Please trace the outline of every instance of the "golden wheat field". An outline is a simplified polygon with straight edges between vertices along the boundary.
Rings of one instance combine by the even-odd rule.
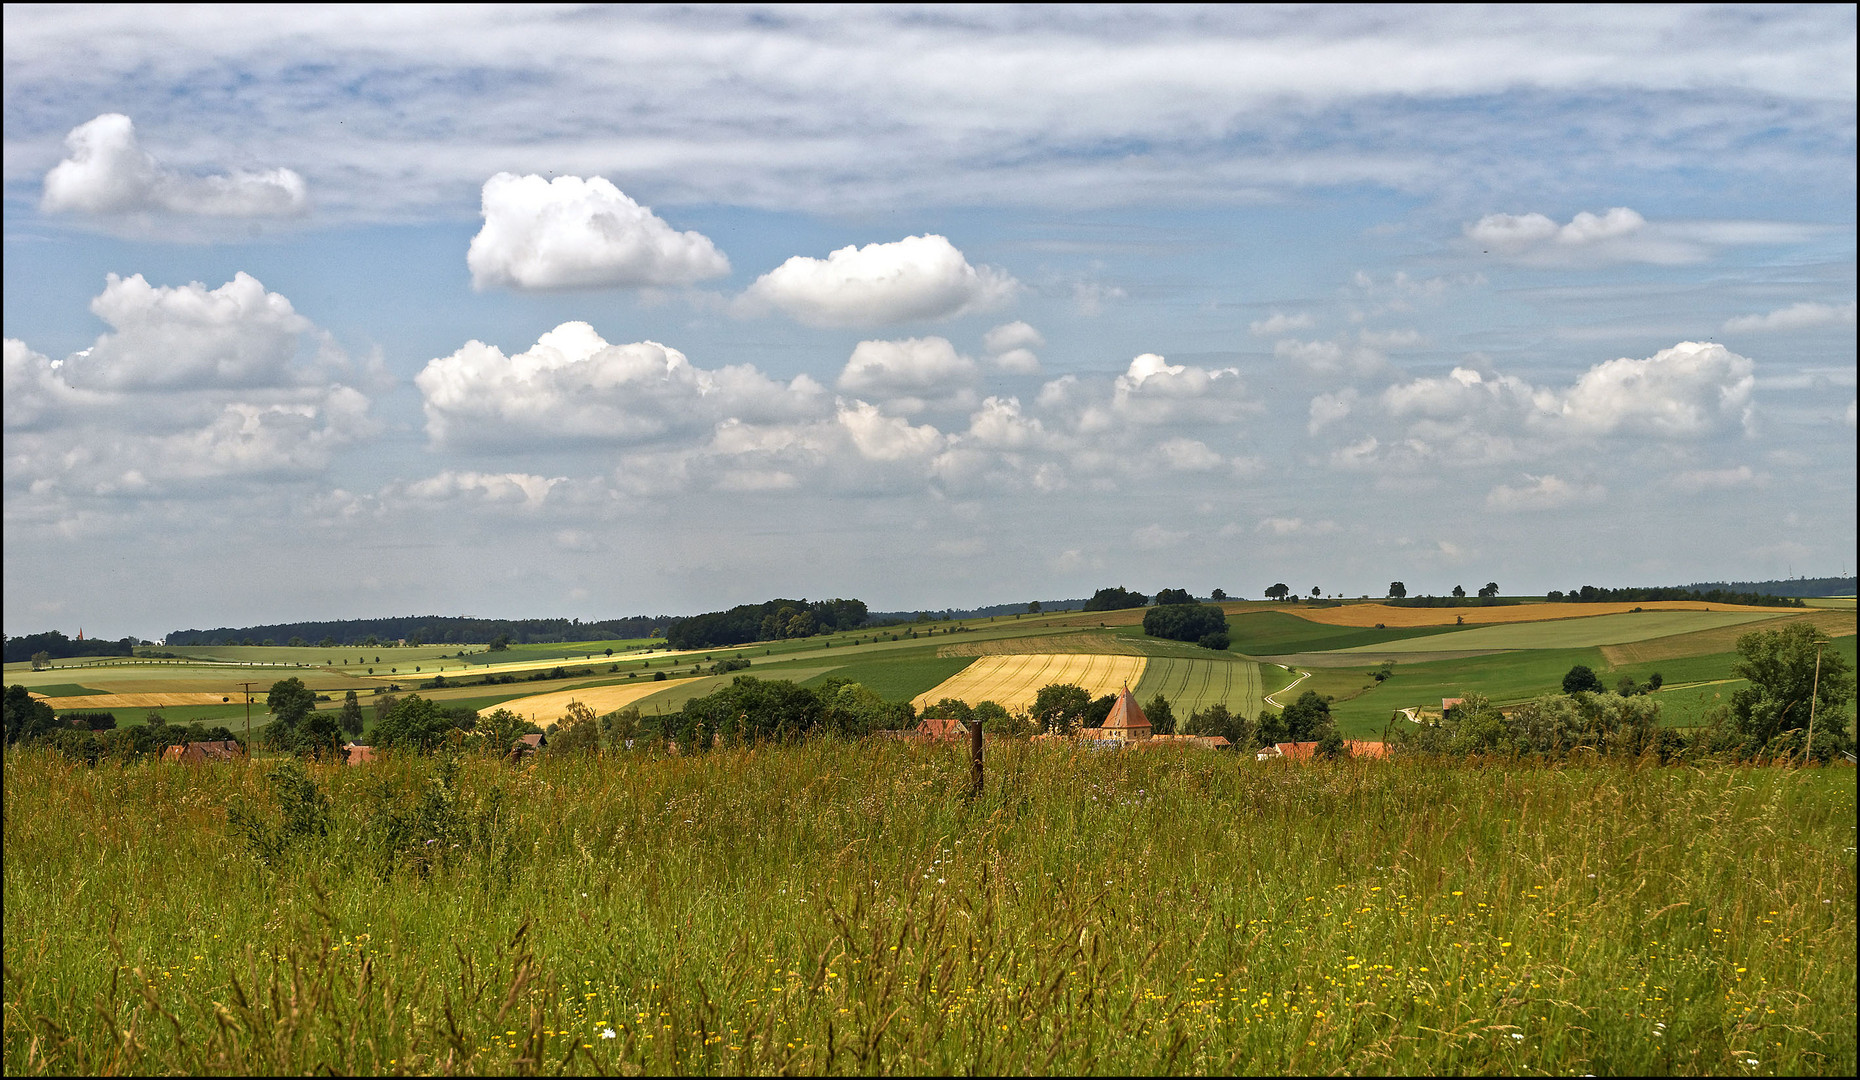
[[[920,709],[948,697],[974,704],[992,700],[1010,709],[1031,706],[1042,686],[1054,683],[1070,683],[1083,687],[1094,697],[1117,691],[1124,685],[1137,685],[1148,661],[1143,657],[1106,654],[1030,654],[981,657],[956,675],[913,699],[912,704]]]
[[[104,710],[120,708],[154,708],[197,705],[221,704],[229,700],[243,700],[238,691],[226,694],[214,692],[169,692],[165,693],[133,693],[51,697],[38,696],[56,710]]]
[[[637,683],[616,684],[540,694],[505,702],[501,707],[542,726],[558,721],[565,715],[570,704],[579,702],[594,710],[597,715],[625,707],[653,694],[668,689],[669,683],[644,680]]]
[[[1378,603],[1358,603],[1332,607],[1310,608],[1289,604],[1281,610],[1312,622],[1353,628],[1386,627],[1417,627],[1453,625],[1460,619],[1467,625],[1555,620],[1624,613],[1636,610],[1652,611],[1707,610],[1715,611],[1774,612],[1780,615],[1797,613],[1800,609],[1753,607],[1692,601],[1647,601],[1612,603],[1547,603],[1449,608],[1396,607]]]

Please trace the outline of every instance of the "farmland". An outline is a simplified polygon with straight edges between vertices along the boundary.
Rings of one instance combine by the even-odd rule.
[[[1578,663],[1592,667],[1609,687],[1624,674],[1641,681],[1657,670],[1667,682],[1659,694],[1666,724],[1697,724],[1710,707],[1727,701],[1736,639],[1750,630],[1810,621],[1851,657],[1855,622],[1850,600],[1806,609],[1733,609],[1686,602],[1631,604],[1510,604],[1484,608],[1403,608],[1371,603],[1338,605],[1227,603],[1232,647],[1227,654],[1145,636],[1129,611],[925,622],[816,637],[668,654],[643,640],[517,647],[491,654],[479,646],[333,650],[280,647],[197,647],[189,660],[85,658],[35,673],[13,664],[6,674],[66,710],[107,708],[132,725],[157,704],[172,722],[244,720],[244,684],[256,692],[255,727],[265,724],[264,693],[275,679],[298,676],[333,709],[349,689],[366,699],[395,688],[478,710],[506,703],[547,724],[573,699],[602,711],[627,703],[661,716],[729,681],[703,670],[725,657],[751,660],[747,674],[817,685],[828,678],[859,682],[890,701],[933,701],[943,696],[1029,702],[1040,686],[1074,669],[1096,694],[1116,690],[1127,676],[1143,701],[1161,691],[1182,717],[1217,700],[1253,715],[1266,694],[1309,672],[1298,688],[1331,697],[1340,728],[1350,737],[1377,737],[1395,711],[1473,692],[1507,704],[1558,690],[1563,674]],[[437,674],[447,677],[447,687],[420,689]],[[1372,677],[1385,661],[1393,663],[1384,682]],[[1097,675],[1091,657],[1107,658]]]
[[[1139,684],[1147,662],[1145,658],[1106,654],[1071,653],[992,656],[978,658],[955,675],[912,700],[919,709],[947,697],[974,705],[988,699],[1011,709],[1030,707],[1041,687],[1053,683],[1071,683],[1083,687],[1092,698],[1117,691],[1121,686]]]
[[[1752,608],[1687,600],[1669,601],[1581,603],[1530,603],[1459,607],[1402,607],[1373,602],[1344,604],[1336,607],[1308,607],[1295,609],[1299,617],[1327,625],[1366,628],[1380,624],[1389,627],[1420,627],[1466,625],[1524,622],[1540,622],[1626,613],[1660,611],[1728,611],[1761,612],[1773,617],[1799,612],[1797,608]]]
[[[1361,653],[1393,654],[1454,651],[1570,648],[1641,641],[1703,631],[1718,630],[1775,618],[1767,612],[1664,611],[1605,615],[1531,623],[1512,622],[1463,630],[1453,633],[1356,646],[1342,651]]]
[[[281,830],[262,761],[201,768],[146,763],[82,768],[39,750],[8,753],[5,766],[5,1062],[8,1073],[769,1073],[1853,1073],[1855,1062],[1855,774],[1850,770],[1576,768],[1510,770],[1405,762],[1286,768],[1196,751],[1117,755],[1016,742],[991,749],[988,787],[971,803],[963,754],[930,745],[825,742],[685,757],[545,758],[522,770],[470,757],[451,781],[431,760],[393,757],[368,770],[311,767],[309,778],[328,794],[328,836],[300,835],[264,864],[227,814],[239,805]],[[470,825],[429,858],[418,833],[394,846],[379,823],[432,789]]]
[[[1260,665],[1252,661],[1167,658],[1153,658],[1146,664],[1140,682],[1132,686],[1139,701],[1147,702],[1158,693],[1168,699],[1178,720],[1184,720],[1192,713],[1219,703],[1235,713],[1251,717],[1261,710],[1263,694]]]

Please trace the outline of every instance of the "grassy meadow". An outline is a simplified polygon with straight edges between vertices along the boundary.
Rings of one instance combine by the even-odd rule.
[[[365,769],[309,768],[327,803],[325,836],[314,799],[295,802],[295,831],[272,803],[267,760],[200,768],[152,763],[81,768],[45,752],[10,750],[5,759],[5,1062],[8,1073],[554,1072],[1141,1073],[1851,1073],[1855,1072],[1855,773],[1850,769],[1511,768],[1393,762],[1281,766],[1182,750],[1106,753],[1014,743],[991,746],[986,791],[966,798],[967,761],[956,749],[879,740],[668,757],[552,758],[521,768],[470,758],[451,776],[434,759],[392,758]]]

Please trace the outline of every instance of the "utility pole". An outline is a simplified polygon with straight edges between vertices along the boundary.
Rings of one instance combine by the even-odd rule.
[[[1812,755],[1812,739],[1815,713],[1818,695],[1818,680],[1823,646],[1818,645],[1816,664],[1810,703],[1811,707],[1807,741],[1805,745],[1804,765],[1807,765]]]

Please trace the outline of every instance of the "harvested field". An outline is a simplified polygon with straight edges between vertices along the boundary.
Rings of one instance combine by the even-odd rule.
[[[671,688],[667,682],[656,682],[648,678],[624,683],[545,693],[507,701],[501,707],[541,725],[559,721],[573,702],[579,702],[593,709],[597,715],[610,712]]]
[[[1238,715],[1255,716],[1262,707],[1262,682],[1259,664],[1249,661],[1154,658],[1147,664],[1140,683],[1132,687],[1141,703],[1160,693],[1169,700],[1178,724],[1195,712],[1219,703]]]
[[[1602,654],[1611,666],[1657,662],[1688,657],[1733,652],[1739,637],[1756,630],[1777,630],[1788,624],[1807,621],[1832,638],[1856,634],[1856,616],[1853,610],[1818,609],[1800,614],[1753,624],[1719,627],[1628,643],[1605,645]]]
[[[54,710],[105,710],[117,708],[158,708],[171,706],[216,705],[225,703],[229,699],[242,703],[241,693],[174,692],[170,693],[135,693],[53,697],[44,699]]]
[[[1359,655],[1394,656],[1480,649],[1506,650],[1579,648],[1641,641],[1704,630],[1736,627],[1771,619],[1770,613],[1761,610],[1709,611],[1678,610],[1615,614],[1589,618],[1492,625],[1462,631],[1356,647],[1343,652]]]
[[[976,641],[940,646],[937,650],[938,657],[1050,654],[1101,654],[1135,656],[1149,655],[1142,645],[1128,637],[1106,634],[1069,634]]]
[[[1046,654],[983,656],[956,675],[912,700],[918,709],[948,697],[975,704],[989,699],[1011,709],[1031,706],[1042,686],[1054,683],[1069,683],[1081,686],[1094,697],[1117,691],[1123,684],[1138,685],[1148,662],[1145,657],[1104,654]]]
[[[1310,621],[1330,625],[1363,628],[1381,624],[1388,627],[1450,626],[1462,617],[1467,625],[1527,622],[1588,617],[1633,612],[1637,607],[1643,611],[1694,611],[1770,613],[1776,615],[1796,614],[1801,608],[1761,608],[1691,601],[1647,601],[1638,603],[1548,603],[1449,608],[1423,608],[1395,607],[1378,603],[1359,603],[1333,607],[1308,608],[1290,604],[1280,610]]]

